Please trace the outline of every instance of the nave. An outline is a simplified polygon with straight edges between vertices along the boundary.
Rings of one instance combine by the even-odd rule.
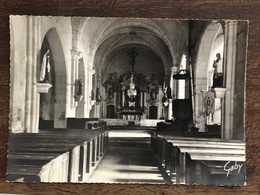
[[[245,181],[245,142],[236,140],[224,140],[210,137],[206,134],[195,133],[183,134],[179,131],[172,134],[165,129],[144,127],[112,127],[102,126],[92,129],[56,129],[42,130],[37,134],[10,134],[7,176],[7,181],[40,182],[106,183],[140,183],[163,184],[207,184],[230,185],[242,185]]]
[[[143,129],[136,130],[130,129],[130,127],[122,129],[122,127],[119,129],[109,131],[109,139],[108,148],[107,152],[102,160],[90,178],[88,182],[100,183],[150,183],[157,184],[171,183],[168,176],[163,173],[162,169],[158,167],[158,164],[154,155],[150,149],[150,142],[151,136],[148,130],[141,130]]]

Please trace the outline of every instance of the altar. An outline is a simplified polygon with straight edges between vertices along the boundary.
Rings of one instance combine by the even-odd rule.
[[[140,121],[141,117],[143,113],[141,110],[124,110],[119,114],[121,114],[124,120],[134,121],[136,120]]]
[[[161,118],[162,108],[162,100],[163,94],[162,85],[159,85],[159,80],[152,73],[148,79],[145,74],[135,72],[134,68],[135,66],[135,59],[138,54],[135,50],[135,48],[131,48],[133,49],[128,53],[131,58],[131,72],[127,72],[120,75],[116,73],[110,73],[107,79],[103,84],[105,91],[105,96],[103,110],[104,115],[101,116],[111,119],[122,119],[128,124],[132,123],[139,124],[141,119],[151,119],[155,120]]]

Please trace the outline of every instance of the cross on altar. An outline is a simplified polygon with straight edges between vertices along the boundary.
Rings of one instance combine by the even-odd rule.
[[[131,52],[128,53],[131,58],[131,60],[130,64],[132,67],[132,74],[134,72],[135,60],[135,59],[138,54],[139,53],[135,52],[135,48],[133,48]]]

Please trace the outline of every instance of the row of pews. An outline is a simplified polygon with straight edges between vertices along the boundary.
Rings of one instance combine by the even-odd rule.
[[[184,137],[178,136],[172,136],[156,132],[151,132],[151,148],[160,164],[172,183],[183,184],[203,184],[226,185],[243,185],[245,182],[245,142],[234,140],[225,140],[213,138]]]
[[[97,166],[107,150],[108,140],[108,130],[105,128],[98,128],[94,130],[82,129],[60,129],[44,130],[39,133],[22,133],[14,134],[10,133],[8,147],[7,172],[7,180],[10,181],[37,182],[86,182]]]

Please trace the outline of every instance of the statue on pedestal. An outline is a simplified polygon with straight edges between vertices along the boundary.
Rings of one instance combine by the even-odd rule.
[[[218,54],[217,52],[216,56],[216,60],[214,60],[213,65],[214,70],[213,81],[213,88],[218,87],[223,87],[223,61],[219,52]]]
[[[39,81],[42,83],[49,83],[50,81],[50,68],[51,70],[50,61],[50,50],[48,49],[44,55],[43,58],[40,71],[40,77]]]
[[[74,94],[75,101],[81,101],[81,100],[83,96],[83,89],[82,91],[83,85],[83,80],[81,79],[77,79],[75,82],[75,96]]]

